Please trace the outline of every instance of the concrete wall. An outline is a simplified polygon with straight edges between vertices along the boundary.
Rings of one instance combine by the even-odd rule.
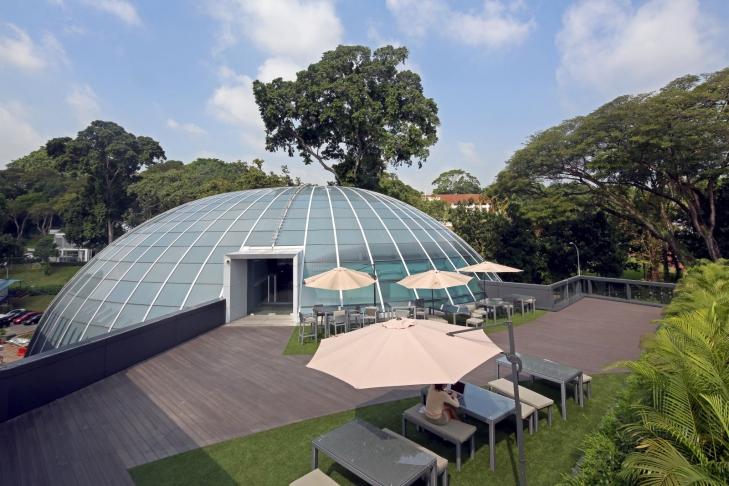
[[[0,368],[0,422],[7,420],[71,393],[221,325],[225,322],[225,301],[220,299],[137,325],[126,328],[60,349],[38,354],[4,366]]]

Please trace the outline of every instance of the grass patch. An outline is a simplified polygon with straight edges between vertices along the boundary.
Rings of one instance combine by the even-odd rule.
[[[400,431],[400,413],[417,399],[408,399],[371,406],[300,422],[191,451],[133,468],[129,472],[137,485],[203,485],[208,484],[231,485],[237,484],[284,485],[310,471],[311,450],[310,445],[312,439],[355,418],[363,419],[376,425]],[[525,444],[527,460],[527,478],[531,485],[552,485],[559,482],[563,474],[569,474],[579,456],[578,448],[587,434],[593,431],[612,403],[619,389],[623,386],[625,375],[617,374],[593,376],[593,398],[587,401],[585,408],[578,407],[573,400],[568,401],[568,421],[562,421],[556,409],[551,429],[543,413],[538,432],[530,436],[525,427]],[[430,436],[410,430],[408,436],[450,460],[451,485],[516,484],[517,451],[512,421],[504,421],[497,427],[496,460],[496,472],[489,469],[488,437],[486,424],[478,424],[476,457],[472,460],[466,457],[461,472],[455,470],[455,448]],[[361,484],[354,477],[320,453],[320,468],[342,485]],[[558,388],[538,382],[528,386],[558,401]]]
[[[11,267],[9,278],[14,279],[21,280],[24,285],[29,286],[62,285],[69,281],[82,266],[78,265],[51,266],[52,272],[46,276],[40,267],[34,268],[32,264],[23,264],[21,265],[15,265]]]
[[[16,308],[24,308],[30,311],[44,312],[50,304],[55,296],[51,295],[42,295],[32,296],[28,295],[23,297],[13,298],[11,300],[11,307]]]
[[[298,332],[298,328],[294,327],[282,354],[287,355],[313,355],[316,351],[318,347],[318,342],[314,343],[311,339],[307,340],[303,345],[299,343]],[[533,313],[526,312],[523,316],[519,313],[514,314],[512,322],[515,327],[525,324],[532,321],[545,314],[547,311],[541,310],[537,310]],[[496,327],[490,327],[486,329],[486,333],[489,334],[506,330],[502,325]],[[497,318],[497,324],[502,324],[506,322],[506,317]],[[489,320],[487,325],[493,326],[493,320]]]

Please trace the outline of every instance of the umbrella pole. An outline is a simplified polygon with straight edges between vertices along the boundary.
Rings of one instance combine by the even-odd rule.
[[[523,420],[521,410],[521,403],[519,393],[519,372],[521,369],[521,359],[516,355],[515,348],[515,342],[512,322],[507,320],[506,325],[508,330],[509,340],[509,352],[506,359],[511,363],[513,388],[515,404],[515,411],[516,433],[519,461],[518,474],[519,472],[519,486],[527,486],[526,473],[526,463],[523,434]]]
[[[527,486],[526,473],[526,461],[523,434],[523,420],[521,412],[521,403],[519,393],[519,385],[518,376],[522,366],[520,358],[516,355],[513,327],[511,320],[507,320],[505,324],[507,326],[509,339],[509,353],[504,353],[512,368],[512,381],[514,388],[516,435],[519,459],[518,470],[518,482],[519,486]],[[483,331],[486,326],[454,331],[447,333],[450,336],[479,330]]]

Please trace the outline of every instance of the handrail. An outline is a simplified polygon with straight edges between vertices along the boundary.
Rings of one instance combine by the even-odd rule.
[[[587,297],[618,301],[654,306],[662,306],[670,302],[675,287],[674,283],[647,281],[582,275],[568,278],[548,285],[510,282],[499,282],[481,281],[482,290],[492,297],[507,297],[512,294],[527,293],[534,296],[537,300],[536,306],[541,309],[552,310],[559,310]]]

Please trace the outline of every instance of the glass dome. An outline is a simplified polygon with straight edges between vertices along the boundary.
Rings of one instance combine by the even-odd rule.
[[[297,307],[288,312],[308,311],[314,304],[403,304],[415,298],[431,299],[431,291],[409,290],[395,283],[406,276],[435,268],[448,271],[483,260],[478,253],[441,223],[411,206],[382,194],[355,188],[307,186],[258,189],[216,195],[185,204],[161,214],[128,232],[99,253],[70,280],[49,307],[41,321],[30,354],[57,348],[152,319],[222,297],[225,256],[249,248],[301,248],[302,265],[291,285],[298,291]],[[377,274],[377,284],[363,289],[340,292],[308,288],[302,285],[303,279],[335,267],[340,266]],[[479,288],[475,278],[470,285],[435,291],[433,297],[443,302],[459,303],[474,301]]]

